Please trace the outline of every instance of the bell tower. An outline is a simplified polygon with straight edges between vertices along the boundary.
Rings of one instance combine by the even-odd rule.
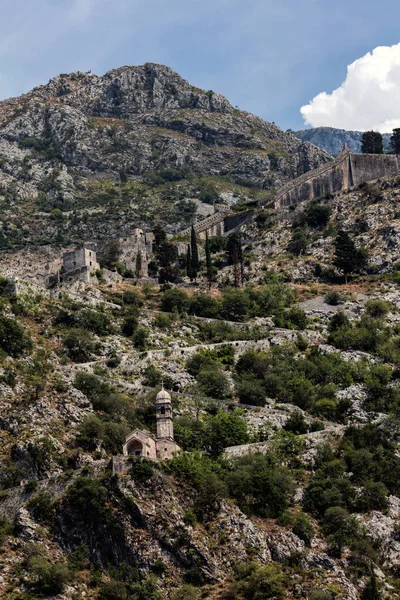
[[[157,439],[167,439],[174,440],[173,427],[172,410],[171,397],[169,393],[163,389],[156,395],[156,411],[157,433]]]

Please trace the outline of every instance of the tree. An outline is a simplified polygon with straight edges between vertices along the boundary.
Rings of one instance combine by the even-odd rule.
[[[398,154],[400,154],[400,128],[395,128],[397,129],[393,129],[393,133],[390,139],[390,143],[393,153]]]
[[[378,132],[372,131],[365,131],[362,136],[362,153],[381,154],[383,153],[383,141],[382,134]]]
[[[380,589],[381,586],[379,584],[376,577],[375,572],[372,567],[371,575],[361,596],[361,600],[381,600],[382,596]]]
[[[241,235],[241,231],[236,231],[229,235],[227,239],[226,247],[227,259],[229,265],[233,265],[234,275],[235,287],[240,287],[241,284],[243,284],[243,270],[244,272],[243,263],[243,252]]]
[[[192,259],[191,246],[189,243],[187,247],[186,264],[186,268],[187,276],[189,277],[190,281],[193,281],[193,270]]]
[[[306,233],[304,229],[300,228],[296,228],[293,233],[292,237],[287,246],[287,251],[297,256],[306,250],[309,241]]]
[[[350,237],[348,233],[342,230],[338,234],[335,241],[335,256],[334,265],[344,273],[346,284],[348,274],[354,272],[358,271],[365,267],[367,259],[367,254],[365,249],[357,249],[353,241]]]
[[[199,262],[199,255],[196,234],[193,224],[191,230],[191,242],[190,240],[191,255],[192,275],[194,280],[196,280],[199,267],[200,263]]]
[[[159,248],[158,253],[158,259],[161,270],[159,280],[160,278],[160,283],[168,282],[173,280],[175,275],[175,271],[174,267],[177,257],[177,249],[175,245],[169,242],[163,242]]]
[[[205,256],[206,254],[206,274],[209,290],[211,287],[213,273],[213,270],[211,254],[208,232],[206,230]]]

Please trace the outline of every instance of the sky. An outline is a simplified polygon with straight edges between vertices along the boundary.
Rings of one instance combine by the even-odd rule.
[[[99,75],[119,66],[154,62],[168,65],[196,86],[221,92],[235,106],[254,113],[284,129],[324,125],[352,129],[389,129],[400,124],[400,3],[396,0],[262,0],[0,0],[2,15],[0,23],[0,98],[17,96],[61,73],[90,70]]]

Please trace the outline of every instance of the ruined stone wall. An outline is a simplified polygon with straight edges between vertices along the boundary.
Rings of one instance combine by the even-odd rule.
[[[391,176],[400,172],[400,161],[397,155],[358,154],[352,153],[346,148],[336,159],[302,175],[281,187],[277,192],[274,201],[274,208],[279,209],[305,202],[323,198],[336,193],[349,190],[361,184],[378,178]]]

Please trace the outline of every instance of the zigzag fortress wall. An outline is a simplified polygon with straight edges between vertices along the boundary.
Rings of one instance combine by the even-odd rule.
[[[349,190],[361,184],[378,178],[391,176],[400,172],[400,158],[396,155],[356,154],[345,148],[338,157],[329,163],[323,165],[317,169],[310,171],[287,183],[278,190],[274,202],[274,208],[279,209],[304,202],[323,198],[336,193]]]

